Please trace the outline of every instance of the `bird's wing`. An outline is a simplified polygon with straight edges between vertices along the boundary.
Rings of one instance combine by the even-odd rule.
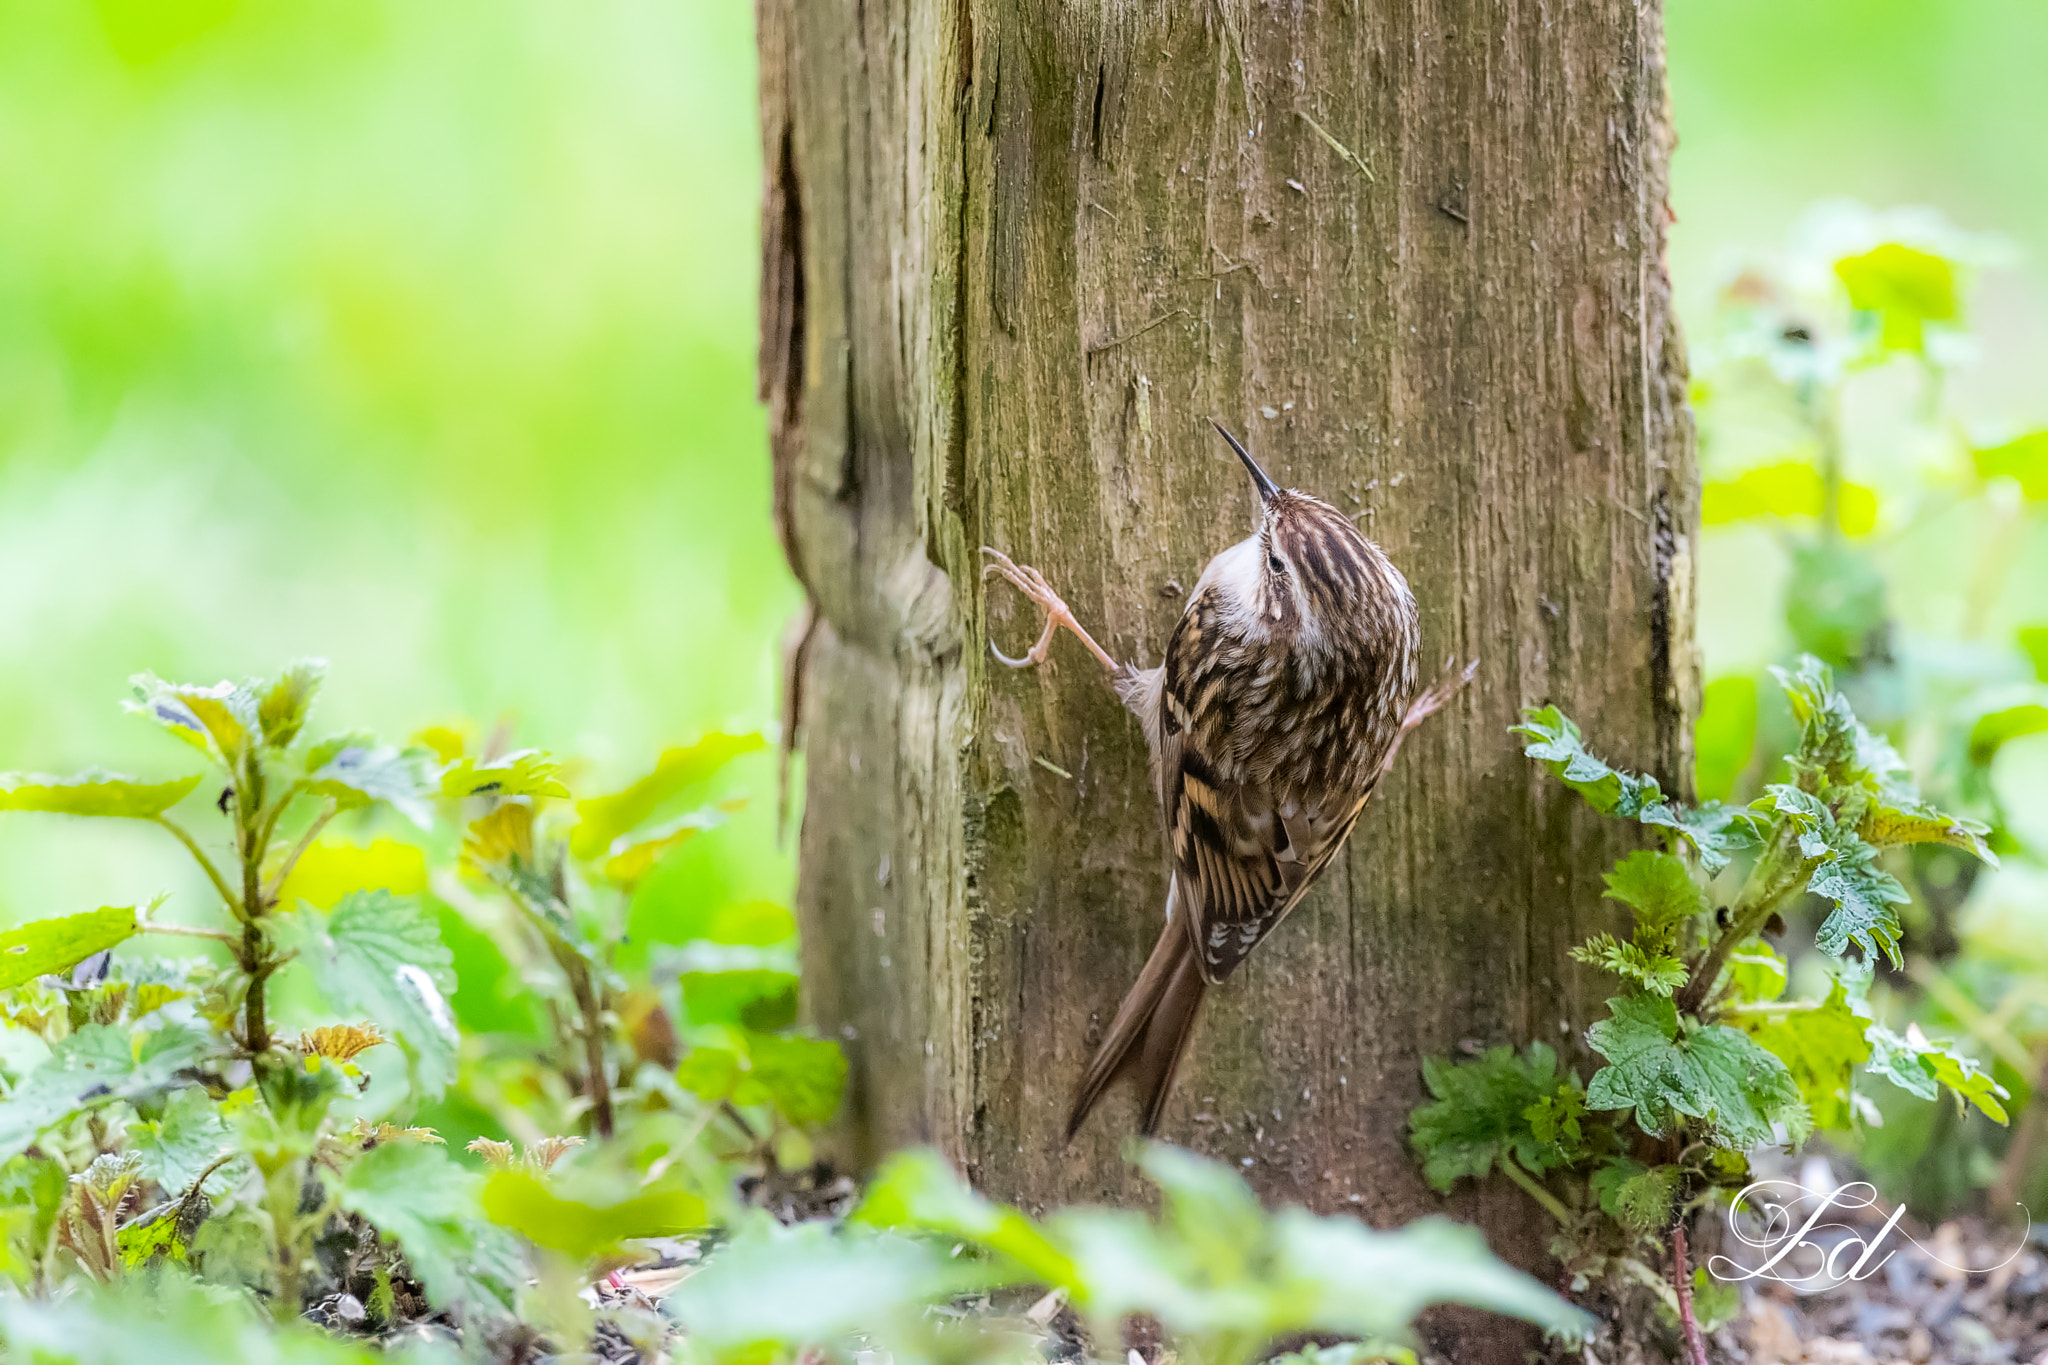
[[[1247,779],[1232,748],[1232,718],[1222,712],[1232,688],[1211,686],[1215,679],[1204,672],[1221,666],[1213,649],[1204,649],[1203,632],[1213,627],[1210,604],[1199,599],[1185,612],[1168,647],[1158,703],[1160,793],[1181,908],[1186,913],[1204,978],[1219,983],[1284,918],[1327,865],[1357,820],[1364,796],[1336,811],[1288,811],[1268,786]]]

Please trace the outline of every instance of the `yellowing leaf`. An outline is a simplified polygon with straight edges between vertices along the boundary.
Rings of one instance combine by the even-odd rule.
[[[1835,271],[1847,289],[1852,307],[1879,315],[1882,347],[1887,350],[1918,352],[1924,348],[1924,322],[1951,321],[1959,315],[1954,269],[1948,259],[1897,243],[1886,243],[1867,253],[1837,261]]]
[[[125,941],[137,931],[136,913],[132,907],[109,907],[90,912],[28,923],[0,935],[0,990],[18,987],[45,974],[64,973],[85,959]]]
[[[341,843],[320,842],[310,846],[280,888],[279,903],[288,907],[303,901],[325,911],[353,892],[382,889],[399,896],[418,894],[427,887],[425,855],[417,846],[383,838],[366,846]]]
[[[154,785],[116,774],[90,770],[75,777],[63,778],[40,775],[0,774],[0,810],[32,811],[86,816],[154,819],[189,795],[201,780],[199,774]]]
[[[617,793],[577,802],[578,824],[571,837],[571,852],[579,859],[589,860],[598,857],[618,839],[652,816],[662,803],[712,774],[733,758],[764,747],[766,741],[759,734],[737,735],[711,733],[691,745],[664,751],[650,774]]]
[[[673,1184],[657,1185],[618,1201],[600,1204],[564,1197],[528,1169],[509,1167],[493,1171],[484,1184],[480,1201],[484,1214],[495,1223],[519,1233],[530,1241],[580,1261],[614,1250],[626,1239],[666,1236],[705,1227],[709,1211],[703,1199]]]
[[[1938,843],[1967,851],[1996,867],[1998,861],[1983,838],[1990,829],[1980,822],[1946,815],[1931,808],[1904,810],[1873,803],[1866,811],[1858,832],[1867,843],[1879,848],[1906,844]]]
[[[149,716],[174,734],[222,762],[231,764],[259,729],[259,702],[251,692],[226,681],[210,686],[166,683],[146,672],[131,679],[137,700],[127,703],[128,710]]]
[[[2024,435],[2003,445],[1974,451],[1974,461],[1979,478],[2010,477],[2017,481],[2023,496],[2030,501],[2048,501],[2048,429]]]
[[[1821,516],[1825,501],[1825,489],[1821,473],[1805,462],[1788,461],[1748,470],[1732,480],[1709,481],[1702,489],[1702,522],[1706,525],[1722,525],[1769,516],[1784,518]],[[1879,504],[1876,490],[1860,484],[1843,484],[1838,512],[1841,529],[1851,536],[1866,535],[1875,528]]]
[[[562,764],[538,750],[522,750],[486,763],[467,758],[460,759],[440,776],[442,796],[457,799],[478,795],[493,795],[503,797],[530,797],[567,798],[570,790],[556,777]]]
[[[604,877],[629,890],[646,876],[662,858],[701,831],[721,823],[722,816],[715,812],[698,812],[659,827],[642,840],[630,841],[623,836],[614,843],[603,868]]]

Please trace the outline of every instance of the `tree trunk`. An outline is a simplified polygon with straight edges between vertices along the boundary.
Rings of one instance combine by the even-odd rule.
[[[1025,646],[1038,618],[978,576],[983,543],[1040,567],[1114,655],[1153,665],[1204,563],[1252,527],[1253,494],[1206,417],[1239,430],[1274,477],[1354,511],[1415,587],[1429,661],[1478,656],[1478,681],[1408,744],[1344,855],[1294,915],[1208,1003],[1161,1135],[1231,1161],[1267,1196],[1392,1224],[1438,1208],[1405,1144],[1423,1056],[1535,1037],[1574,1049],[1602,987],[1566,950],[1609,920],[1598,881],[1621,839],[1522,758],[1508,730],[1523,705],[1558,702],[1607,756],[1688,788],[1695,476],[1663,252],[1667,149],[1660,15],[1656,0],[1132,4],[927,0],[759,0],[766,182],[761,377],[771,415],[779,523],[816,620],[797,662],[807,767],[799,895],[809,1013],[853,1061],[843,1154],[861,1164],[902,1143],[936,1142],[987,1192],[1031,1206],[1144,1197],[1118,1152],[1135,1107],[1115,1091],[1071,1148],[1059,1136],[1074,1082],[1161,927],[1163,842],[1142,736],[1081,649],[1063,636],[1051,666],[1019,674],[991,665],[984,641]],[[1449,1200],[1511,1257],[1539,1266],[1545,1232],[1515,1190]],[[1519,1335],[1466,1322],[1457,1359],[1518,1359]]]

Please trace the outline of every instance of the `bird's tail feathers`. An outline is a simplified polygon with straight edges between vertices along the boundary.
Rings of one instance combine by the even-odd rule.
[[[1186,923],[1171,917],[1143,970],[1121,1004],[1078,1089],[1065,1134],[1070,1142],[1109,1085],[1127,1074],[1136,1081],[1142,1100],[1141,1133],[1150,1136],[1155,1130],[1207,989]]]

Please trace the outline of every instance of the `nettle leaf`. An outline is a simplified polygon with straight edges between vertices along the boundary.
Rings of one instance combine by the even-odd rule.
[[[259,701],[250,690],[227,681],[210,686],[167,683],[147,672],[130,679],[137,699],[125,704],[131,712],[146,715],[180,738],[227,767],[233,765],[251,741],[260,735]]]
[[[765,747],[766,740],[759,734],[734,735],[712,732],[692,744],[664,751],[650,774],[615,794],[577,801],[578,824],[571,835],[571,851],[579,860],[593,860],[605,852],[614,842],[653,816],[661,805],[694,784],[704,781],[734,758]]]
[[[1670,997],[1688,980],[1688,970],[1682,961],[1666,952],[1648,950],[1633,942],[1618,942],[1610,933],[1600,933],[1571,951],[1570,956],[1575,960],[1618,975],[1657,995]]]
[[[439,1094],[454,1078],[458,1038],[448,1000],[456,986],[452,954],[441,939],[437,920],[412,899],[393,896],[385,891],[360,891],[346,896],[328,916],[304,912],[295,917],[301,941],[300,954],[312,969],[323,994],[336,1010],[366,1014],[396,1037],[410,1056],[418,1086],[428,1095]]]
[[[671,1236],[706,1226],[709,1220],[705,1200],[671,1182],[659,1183],[615,1200],[596,1202],[572,1198],[551,1188],[548,1182],[526,1167],[510,1167],[492,1172],[483,1187],[480,1202],[483,1213],[494,1223],[520,1234],[532,1243],[561,1253],[580,1262],[617,1250],[625,1239]]]
[[[1720,1025],[1682,1027],[1672,1001],[1651,994],[1610,999],[1611,1018],[1595,1023],[1587,1033],[1588,1044],[1610,1062],[1588,1083],[1586,1101],[1589,1109],[1633,1109],[1638,1126],[1655,1137],[1663,1134],[1681,1117],[1704,1119],[1727,1146],[1750,1147],[1776,1140],[1774,1124],[1782,1124],[1795,1142],[1811,1128],[1795,1082],[1781,1061],[1735,1029]]]
[[[1846,1129],[1851,1126],[1853,1069],[1868,1060],[1872,1050],[1865,1033],[1870,1023],[1839,979],[1818,1008],[1793,1006],[1782,1013],[1742,1013],[1737,1022],[1756,1042],[1781,1060],[1795,1081],[1818,1129]]]
[[[1974,451],[1974,458],[1977,474],[1983,479],[2006,477],[2014,479],[2019,485],[2023,497],[2029,501],[2048,501],[2048,429],[2026,434],[2002,445]]]
[[[708,1101],[752,1105],[770,1103],[793,1123],[814,1126],[828,1121],[836,1111],[845,1089],[846,1057],[835,1042],[731,1029],[732,1046],[699,1045],[685,1056],[677,1069],[677,1084]]]
[[[1615,769],[1585,750],[1579,728],[1555,706],[1525,710],[1523,723],[1510,730],[1528,737],[1523,753],[1547,765],[1558,778],[1582,796],[1599,813],[1668,829],[1691,843],[1707,873],[1717,872],[1730,861],[1730,851],[1754,842],[1745,814],[1714,803],[1694,811],[1667,803],[1656,778]]]
[[[1664,852],[1637,851],[1620,860],[1604,878],[1607,896],[1631,907],[1639,934],[1646,933],[1665,939],[1707,908],[1705,895],[1682,860]]]
[[[1994,868],[1999,861],[1986,842],[1989,826],[1975,820],[1950,816],[1923,804],[1900,808],[1872,802],[1866,810],[1858,832],[1867,843],[1878,849],[1908,844],[1937,843],[1969,852]],[[2048,731],[2048,708],[2034,708],[2040,711],[2040,728]]]
[[[0,810],[43,812],[81,816],[150,819],[158,817],[188,796],[201,780],[200,774],[163,783],[145,783],[136,779],[94,769],[72,777],[55,777],[37,774],[0,774]]]
[[[378,1145],[351,1163],[337,1191],[341,1207],[366,1219],[383,1234],[396,1240],[435,1306],[490,1320],[508,1319],[516,1289],[527,1281],[527,1272],[509,1235],[486,1220],[477,1200],[482,1178],[460,1166],[439,1146],[418,1142],[396,1141]]]
[[[0,1164],[22,1153],[45,1132],[79,1113],[117,1100],[140,1101],[173,1085],[181,1071],[199,1062],[210,1042],[206,1034],[181,1024],[166,1024],[144,1035],[113,1026],[87,1024],[60,1041],[41,1065],[23,1076],[0,1104]]]
[[[0,935],[0,989],[13,989],[46,974],[64,974],[77,964],[128,939],[137,932],[136,913],[132,907],[107,907],[95,911],[28,923]]]
[[[219,1107],[200,1087],[194,1086],[176,1091],[163,1106],[161,1119],[133,1122],[128,1129],[130,1142],[141,1160],[141,1172],[170,1192],[185,1191],[221,1154],[231,1143],[229,1130],[220,1116]],[[209,1181],[216,1191],[227,1181],[224,1173]]]
[[[263,685],[257,697],[258,728],[266,745],[274,750],[289,747],[302,731],[315,696],[326,678],[328,663],[322,659],[303,659],[291,663],[274,679]]]
[[[1079,1287],[1074,1262],[1029,1218],[1012,1206],[995,1204],[974,1191],[935,1150],[921,1148],[900,1152],[887,1159],[869,1184],[852,1221],[887,1230],[914,1230],[965,1239],[1011,1260],[1030,1280],[1050,1286]]]
[[[1683,1183],[1683,1171],[1675,1165],[1662,1165],[1652,1168],[1639,1168],[1610,1180],[1602,1192],[1602,1209],[1630,1231],[1639,1235],[1662,1232],[1670,1226],[1675,1212],[1676,1199]]]
[[[1438,1191],[1448,1191],[1460,1177],[1484,1178],[1506,1153],[1537,1174],[1567,1163],[1580,1138],[1567,1101],[1558,1101],[1561,1089],[1577,1097],[1575,1076],[1560,1075],[1554,1051],[1538,1041],[1518,1055],[1510,1046],[1493,1047],[1479,1057],[1455,1063],[1430,1057],[1423,1061],[1424,1082],[1434,1100],[1417,1108],[1410,1117],[1410,1141],[1424,1161],[1425,1176]],[[1536,1131],[1538,1118],[1546,1123],[1548,1132]]]
[[[1835,849],[1814,868],[1806,888],[1835,902],[1835,907],[1816,933],[1816,946],[1833,957],[1842,958],[1853,944],[1868,958],[1881,951],[1896,967],[1904,965],[1898,942],[1902,930],[1895,906],[1910,902],[1909,895],[1895,878],[1874,866],[1876,851],[1858,840],[1850,847]]]
[[[569,798],[570,791],[558,778],[561,763],[540,750],[519,750],[485,763],[473,758],[463,758],[449,765],[440,775],[440,792],[444,797],[459,799],[479,795],[504,797]]]
[[[1953,322],[1960,313],[1954,266],[1947,258],[1892,241],[1857,256],[1843,258],[1835,263],[1835,272],[1847,290],[1852,308],[1878,316],[1880,345],[1884,350],[1920,353],[1925,347],[1924,325],[1928,322]]]
[[[352,734],[324,740],[307,751],[305,765],[310,791],[335,800],[341,809],[356,809],[384,801],[422,829],[431,828],[432,813],[424,797],[431,789],[426,751],[381,744],[368,735]]]
[[[1999,1101],[2009,1098],[2009,1092],[1995,1081],[1974,1059],[1927,1039],[1913,1026],[1902,1036],[1881,1023],[1871,1023],[1865,1034],[1871,1050],[1866,1070],[1923,1099],[1934,1100],[1944,1085],[1955,1095],[1959,1106],[1966,1102],[1975,1105],[1989,1117],[2003,1125],[2009,1116]]]

